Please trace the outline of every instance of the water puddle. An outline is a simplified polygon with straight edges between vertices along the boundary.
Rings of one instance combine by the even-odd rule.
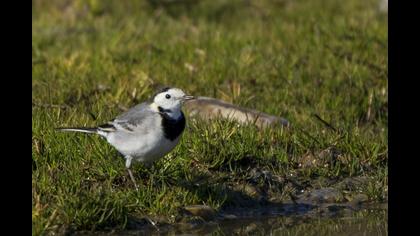
[[[237,220],[230,222],[226,221],[222,222],[211,232],[197,232],[197,235],[284,235],[342,235],[346,236],[355,235],[387,235],[387,212],[384,210],[367,210],[345,217],[335,217],[327,218],[321,217],[317,218],[297,217],[287,217],[283,216],[277,217],[261,217],[257,219],[247,219]]]
[[[386,207],[364,209],[353,211],[347,211],[339,210],[340,214],[323,214],[319,209],[306,206],[298,206],[301,208],[298,214],[287,214],[284,210],[274,209],[265,209],[257,212],[250,210],[249,211],[237,210],[233,212],[226,213],[224,217],[210,222],[204,222],[199,220],[186,223],[180,223],[173,225],[168,224],[155,227],[150,225],[134,230],[127,230],[119,232],[96,232],[76,233],[76,235],[111,235],[115,236],[120,235],[223,235],[314,235],[341,235],[345,236],[356,235],[376,236],[377,235],[388,235],[388,219]]]

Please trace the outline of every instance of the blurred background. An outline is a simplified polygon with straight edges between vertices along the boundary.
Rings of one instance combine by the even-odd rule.
[[[178,86],[198,95],[215,97],[275,114],[281,114],[292,119],[301,112],[324,111],[328,113],[334,109],[349,109],[348,112],[333,113],[348,122],[363,119],[359,106],[370,101],[368,96],[373,96],[373,103],[379,106],[386,104],[386,95],[387,87],[387,16],[382,7],[382,1],[374,0],[363,1],[359,0],[346,1],[322,0],[307,1],[301,0],[234,0],[230,1],[216,0],[163,0],[135,1],[63,0],[55,1],[33,0],[32,45],[33,71],[33,101],[41,104],[47,94],[59,104],[64,103],[71,106],[81,96],[100,89],[109,90],[109,102],[127,105],[135,103],[144,98],[145,94],[162,85]],[[383,115],[385,107],[371,111],[377,115]],[[51,96],[58,89],[61,93],[75,93],[56,96]],[[50,87],[47,93],[44,81]]]

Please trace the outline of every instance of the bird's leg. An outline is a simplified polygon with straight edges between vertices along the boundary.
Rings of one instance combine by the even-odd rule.
[[[131,156],[127,156],[126,159],[126,168],[133,183],[137,191],[138,191],[138,187],[135,180],[130,168],[131,164],[132,158]]]
[[[131,169],[127,168],[127,170],[132,181],[134,185],[136,190],[138,191],[139,190],[134,178],[133,173],[132,175]]]

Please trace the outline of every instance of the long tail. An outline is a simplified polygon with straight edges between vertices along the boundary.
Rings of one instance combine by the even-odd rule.
[[[56,128],[56,130],[61,131],[67,132],[65,131],[74,132],[78,132],[89,133],[98,134],[98,128],[86,128],[82,127],[78,128],[76,127],[72,128],[68,127],[70,128]]]

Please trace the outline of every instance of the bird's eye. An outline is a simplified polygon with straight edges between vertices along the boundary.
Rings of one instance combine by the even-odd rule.
[[[168,94],[165,95],[166,99],[170,99],[172,97]]]

